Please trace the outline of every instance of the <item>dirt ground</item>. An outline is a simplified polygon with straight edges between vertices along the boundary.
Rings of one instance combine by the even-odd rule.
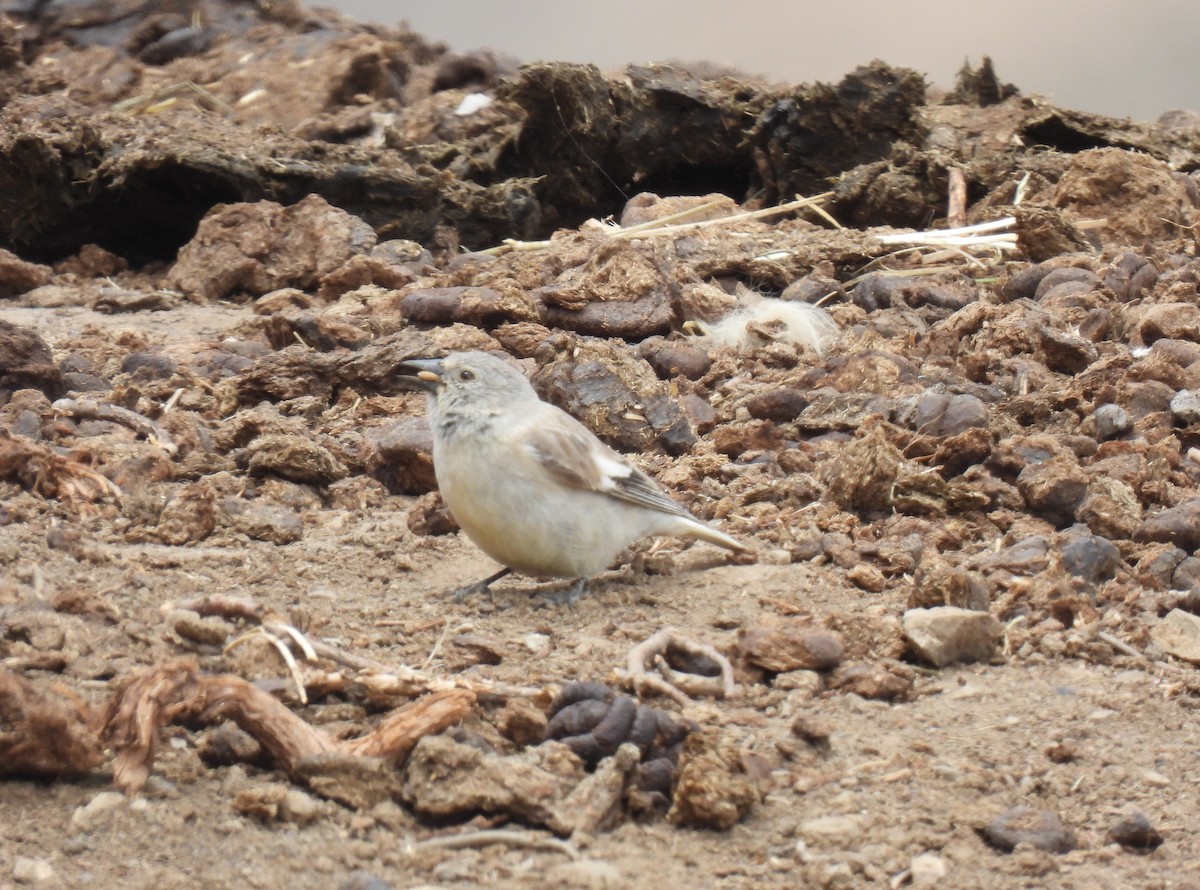
[[[359,25],[294,4],[60,3],[0,15],[0,887],[525,888],[693,887],[1200,888],[1196,723],[1200,686],[1200,130],[1186,113],[1143,125],[1060,109],[1000,81],[987,61],[944,94],[912,72],[874,61],[831,85],[763,84],[728,71],[633,65],[624,72],[454,54],[404,30]],[[403,360],[475,348],[509,355],[539,390],[640,466],[691,512],[748,543],[751,557],[674,541],[641,542],[571,607],[548,600],[561,583],[515,576],[461,602],[451,592],[497,569],[457,528],[437,497],[422,397],[394,386]],[[576,680],[608,684],[581,727],[549,714]],[[668,627],[681,639],[645,677],[630,676],[629,653]],[[620,707],[657,727],[649,740],[608,732]],[[986,225],[932,245],[913,230]]]

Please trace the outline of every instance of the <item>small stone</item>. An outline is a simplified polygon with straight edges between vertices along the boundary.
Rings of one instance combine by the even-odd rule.
[[[14,861],[12,875],[15,882],[23,884],[36,884],[52,880],[55,876],[54,868],[46,860],[30,857],[18,856]]]
[[[315,820],[321,813],[323,809],[322,803],[310,795],[298,789],[289,789],[284,797],[280,810],[281,818],[285,821],[300,825],[306,825]]]
[[[1132,428],[1132,422],[1127,412],[1116,404],[1107,403],[1098,407],[1093,415],[1096,431],[1096,438],[1101,441],[1118,438],[1129,432]]]
[[[1042,851],[1052,853],[1065,853],[1075,849],[1076,842],[1073,832],[1064,825],[1059,817],[1053,812],[1025,807],[1014,807],[999,815],[985,826],[981,832],[983,839],[991,846],[1005,852],[1011,852],[1020,844],[1028,844]]]
[[[1109,540],[1092,534],[1084,527],[1075,527],[1065,534],[1061,550],[1064,568],[1073,575],[1093,583],[1109,580],[1114,576],[1120,563],[1121,554],[1118,548]]]
[[[1200,393],[1185,389],[1180,391],[1171,399],[1170,408],[1174,419],[1179,423],[1189,426],[1200,422]]]
[[[1151,640],[1164,651],[1173,656],[1194,664],[1200,664],[1200,617],[1177,608],[1172,610],[1151,629]]]
[[[1003,634],[1003,628],[999,621],[989,613],[948,606],[927,609],[910,609],[903,616],[903,630],[913,648],[922,659],[939,668],[953,663],[987,661],[992,657]]]
[[[580,859],[575,861],[560,863],[550,868],[545,875],[546,883],[542,886],[569,888],[580,888],[580,890],[618,890],[629,885],[619,869],[610,862],[593,859]]]
[[[1076,463],[1063,459],[1051,459],[1027,465],[1018,476],[1016,485],[1031,511],[1055,522],[1072,517],[1076,509],[1087,494],[1088,476]]]
[[[847,579],[860,588],[869,592],[877,593],[884,590],[887,583],[886,578],[880,569],[870,564],[861,563],[848,570]]]
[[[1126,847],[1138,850],[1154,850],[1163,843],[1163,837],[1152,825],[1146,815],[1138,810],[1120,819],[1112,827],[1107,834],[1107,841]]]
[[[939,437],[953,436],[972,428],[988,428],[988,409],[980,398],[967,394],[949,394],[927,391],[917,401],[912,426],[921,434]]]
[[[933,853],[923,853],[913,858],[910,865],[911,887],[935,887],[945,878],[947,871],[945,860]]]
[[[109,820],[114,810],[124,804],[126,797],[119,792],[107,791],[98,793],[94,798],[85,805],[77,808],[72,815],[72,825],[86,832],[92,831]]]
[[[797,827],[797,833],[807,842],[815,846],[833,846],[844,849],[854,847],[861,838],[866,824],[864,817],[856,815],[831,815],[802,820]]]

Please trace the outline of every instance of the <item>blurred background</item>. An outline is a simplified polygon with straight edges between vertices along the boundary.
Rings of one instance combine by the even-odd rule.
[[[992,56],[999,79],[1015,84],[1024,94],[1040,94],[1067,108],[1151,121],[1171,109],[1200,110],[1200,0],[1093,0],[1085,5],[1041,0],[887,2],[883,0],[611,0],[593,5],[516,0],[466,3],[428,0],[314,0],[358,19],[393,25],[403,21],[427,39],[445,41],[454,51],[489,48],[523,61],[546,60],[589,62],[614,70],[629,62],[710,61],[774,80],[790,82],[836,81],[855,67],[875,58],[921,71],[932,84],[948,88],[965,59],[977,66],[984,54]]]

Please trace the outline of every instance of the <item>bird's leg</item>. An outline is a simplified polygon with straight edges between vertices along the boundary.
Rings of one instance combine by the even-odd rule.
[[[476,594],[481,594],[486,592],[490,592],[490,585],[496,581],[512,573],[512,569],[506,567],[478,582],[466,586],[453,592],[453,596],[456,601],[461,601],[467,597]]]
[[[543,594],[544,599],[550,604],[571,606],[588,593],[587,586],[588,578],[581,576],[569,587],[563,590],[554,591]]]

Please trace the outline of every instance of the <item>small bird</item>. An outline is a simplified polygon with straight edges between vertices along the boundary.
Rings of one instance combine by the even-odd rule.
[[[572,603],[585,593],[587,578],[607,568],[624,548],[649,535],[667,535],[698,538],[739,553],[747,549],[741,542],[693,517],[664,493],[655,482],[566,412],[540,399],[526,377],[510,363],[484,352],[463,352],[440,359],[412,359],[397,366],[400,385],[427,393],[427,416],[432,429],[435,476],[444,502],[467,536],[504,569],[458,592],[458,598],[487,590],[493,582],[512,572],[577,579],[557,600]]]

